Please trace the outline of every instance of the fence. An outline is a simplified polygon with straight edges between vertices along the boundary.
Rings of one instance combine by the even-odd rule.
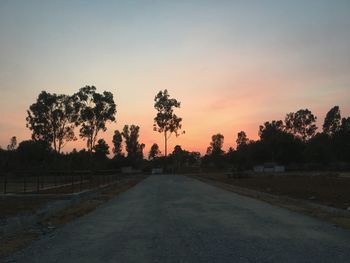
[[[72,193],[81,191],[85,189],[88,189],[110,184],[117,182],[123,179],[129,178],[134,175],[128,175],[122,174],[117,170],[105,170],[101,171],[48,171],[44,172],[40,171],[34,171],[30,172],[18,171],[11,173],[6,173],[0,174],[0,186],[2,186],[2,190],[0,190],[0,194],[19,193]]]

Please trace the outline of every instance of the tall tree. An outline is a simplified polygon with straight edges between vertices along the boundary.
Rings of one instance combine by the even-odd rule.
[[[334,107],[330,109],[326,115],[323,125],[323,132],[329,135],[329,136],[333,136],[335,134],[340,130],[341,126],[341,116],[339,106],[334,106]]]
[[[237,149],[242,147],[246,145],[248,145],[246,144],[250,141],[249,140],[247,137],[246,133],[243,131],[242,131],[238,133],[237,136],[236,145],[237,143]]]
[[[254,153],[260,160],[276,162],[284,163],[285,164],[291,161],[296,161],[301,154],[301,150],[300,146],[301,142],[299,138],[290,133],[286,132],[284,128],[283,121],[279,120],[278,121],[266,122],[262,125],[260,127],[259,131],[260,141],[251,145],[252,147],[249,149],[256,153]]]
[[[313,115],[311,111],[307,109],[301,109],[296,112],[292,112],[287,114],[285,120],[285,125],[286,131],[291,133],[295,136],[303,140],[304,142],[308,140],[314,136],[317,129],[317,127],[315,123],[317,119],[317,117]]]
[[[155,143],[151,146],[148,157],[150,159],[154,159],[160,155],[161,153],[160,149],[159,148],[158,144]]]
[[[207,154],[210,155],[221,155],[225,152],[222,149],[224,141],[224,136],[221,134],[219,133],[212,136],[212,142],[211,140],[210,145],[207,149]]]
[[[145,149],[145,144],[141,143],[142,144],[138,144],[137,155],[138,160],[143,160],[144,155],[143,153],[144,147]]]
[[[96,86],[85,86],[79,90],[79,92],[74,95],[75,104],[77,109],[79,109],[79,124],[81,124],[80,133],[80,137],[87,140],[87,146],[89,151],[92,152],[94,145],[95,145],[98,133],[101,131],[105,132],[107,130],[106,123],[115,121],[116,107],[112,93],[105,91],[101,94],[96,92]]]
[[[159,91],[154,100],[155,101],[154,108],[158,111],[156,116],[154,119],[154,131],[158,131],[159,133],[163,133],[164,139],[164,148],[165,158],[167,155],[167,142],[173,133],[177,136],[179,136],[179,131],[182,127],[181,122],[182,118],[178,117],[174,112],[174,108],[180,108],[180,102],[173,98],[171,99],[167,89],[163,91]]]
[[[180,145],[176,145],[174,148],[173,152],[171,153],[170,157],[173,163],[176,172],[179,168],[183,166],[183,165],[186,161],[187,158],[188,160],[188,154],[190,154],[186,151],[184,151]]]
[[[350,162],[350,117],[346,117],[348,118],[342,118],[341,125],[339,131],[334,135],[332,139],[334,140],[334,145],[337,149],[338,160],[340,160],[346,162]]]
[[[350,133],[350,117],[346,117],[348,118],[342,118],[342,120],[340,130],[343,132]]]
[[[65,95],[50,94],[43,90],[38,97],[36,103],[32,104],[27,112],[28,114],[27,119],[27,126],[32,132],[32,139],[37,141],[42,140],[53,146],[54,150],[59,153],[64,146],[69,141],[76,140],[74,133],[75,123],[76,125],[77,116],[73,102],[72,97]]]
[[[97,143],[96,145],[95,143],[93,150],[95,151],[96,157],[101,159],[105,159],[109,153],[109,147],[105,140],[103,139],[99,139]]]
[[[274,120],[270,122],[265,122],[264,125],[260,125],[259,130],[259,135],[261,140],[267,140],[276,135],[276,133],[281,132],[283,131],[284,127],[283,121],[281,120]]]
[[[120,130],[115,130],[112,141],[113,143],[113,152],[115,155],[116,156],[122,156],[122,134],[118,131]]]
[[[13,136],[12,138],[11,136],[10,143],[7,147],[7,150],[12,151],[14,151],[17,147],[17,140],[16,136]]]
[[[36,141],[32,140],[27,140],[19,143],[17,150],[17,152],[19,159],[23,164],[32,163],[42,163],[46,161],[50,158],[50,156],[52,149],[49,144],[45,141],[39,140]]]
[[[126,148],[127,154],[128,152],[127,158],[133,161],[135,161],[143,158],[143,150],[145,146],[144,144],[140,144],[138,140],[139,138],[139,126],[133,125],[129,126],[125,125],[122,132],[122,136],[123,136],[125,140]]]

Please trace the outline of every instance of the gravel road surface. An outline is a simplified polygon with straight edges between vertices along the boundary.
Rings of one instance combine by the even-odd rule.
[[[279,262],[350,262],[350,231],[344,230],[322,221],[299,214],[253,199],[232,193],[184,176],[166,175],[155,175],[149,177],[131,189],[97,208],[96,210],[44,236],[29,247],[8,258],[5,262],[65,262],[162,262]]]

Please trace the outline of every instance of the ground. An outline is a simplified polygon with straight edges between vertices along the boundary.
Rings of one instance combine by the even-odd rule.
[[[52,216],[42,220],[36,224],[17,232],[4,234],[0,235],[0,262],[7,256],[20,249],[25,247],[33,241],[52,231],[58,227],[67,223],[92,211],[102,204],[121,193],[127,190],[143,180],[146,176],[137,176],[121,180],[118,184],[115,184],[102,188],[94,194],[86,199],[82,199],[79,203],[56,213]],[[0,199],[0,220],[15,216],[32,213],[38,209],[45,207],[45,205],[56,200],[60,200],[60,195],[53,197],[42,195],[33,196],[8,196],[5,198]],[[56,189],[51,189],[52,191],[56,191]]]
[[[235,194],[188,177],[171,175],[155,175],[149,177],[134,187],[82,217],[65,225],[36,241],[30,246],[7,259],[8,262],[202,262],[347,262],[350,257],[350,231],[337,228],[328,223],[274,206],[264,202]]]
[[[206,178],[225,183],[269,193],[276,195],[282,195],[294,198],[303,199],[325,205],[343,209],[350,207],[350,176],[346,175],[342,176],[338,174],[332,173],[296,173],[273,174],[257,174],[254,176],[247,176],[245,175],[239,178],[228,178],[227,174],[214,173],[212,174],[202,174],[199,176]]]

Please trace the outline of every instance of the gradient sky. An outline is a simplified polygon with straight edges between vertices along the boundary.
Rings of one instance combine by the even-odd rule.
[[[286,113],[308,107],[318,118],[320,127],[327,111],[334,105],[339,105],[343,116],[350,116],[350,0],[270,1],[219,1],[212,0],[184,1],[32,1],[0,0],[0,144],[4,149],[14,134],[21,141],[30,138],[30,132],[25,126],[26,111],[42,90],[57,93],[72,94],[84,85],[95,85],[100,92],[105,90],[113,92],[117,105],[117,122],[109,125],[107,132],[100,135],[110,143],[114,129],[121,129],[126,124],[136,124],[141,127],[140,141],[146,144],[146,153],[153,142],[158,142],[163,149],[162,136],[152,130],[155,113],[153,98],[159,90],[168,89],[170,94],[182,102],[182,108],[176,113],[183,118],[183,127],[187,134],[170,140],[170,149],[178,143],[188,150],[205,152],[212,134],[220,132],[225,136],[225,149],[235,145],[236,133],[244,129],[249,138],[256,139],[259,125],[265,121],[284,118]],[[63,151],[85,147],[85,142],[80,141],[66,145]]]

